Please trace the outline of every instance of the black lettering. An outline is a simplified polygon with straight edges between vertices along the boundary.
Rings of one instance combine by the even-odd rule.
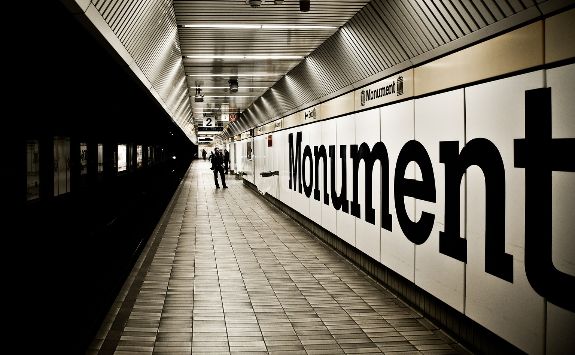
[[[459,154],[459,143],[455,141],[445,142],[440,142],[440,162],[445,163],[445,222],[444,231],[439,231],[439,252],[463,262],[467,262],[466,240],[459,237],[460,225],[460,185],[464,174],[470,166],[476,165],[481,169],[485,178],[486,202],[485,216],[485,271],[490,274],[513,283],[513,262],[512,255],[505,253],[505,173],[503,161],[497,148],[491,141],[481,138],[476,138],[467,143]]]
[[[552,263],[552,171],[559,171],[575,172],[575,160],[572,155],[575,150],[575,139],[552,139],[551,128],[551,88],[546,88],[525,91],[525,139],[518,139],[514,141],[514,162],[516,168],[525,168],[525,269],[528,280],[535,291],[550,302],[575,313],[575,277],[559,270]]]
[[[297,132],[296,137],[296,143],[295,156],[294,158],[293,137],[293,133],[288,134],[289,152],[289,188],[296,191],[296,178],[299,189],[299,193],[303,192],[302,191],[301,174],[301,152],[302,132]]]
[[[331,164],[331,174],[330,178],[331,184],[331,198],[333,207],[337,210],[341,209],[343,212],[348,213],[349,211],[349,202],[347,199],[347,183],[346,160],[346,146],[341,144],[340,149],[340,155],[342,166],[341,181],[341,191],[339,196],[337,195],[336,188],[336,183],[335,179],[336,175],[335,152],[335,146],[330,144],[329,149],[329,153]]]
[[[306,145],[304,149],[303,156],[302,168],[303,184],[305,196],[309,198],[311,196],[313,185],[313,159],[311,149],[309,145]],[[306,157],[309,161],[310,172],[309,175],[309,186],[308,184],[306,170]]]
[[[398,221],[402,230],[408,239],[415,244],[419,245],[424,243],[428,239],[433,227],[435,216],[427,212],[423,212],[419,221],[415,222],[411,221],[405,209],[404,197],[407,196],[430,202],[436,202],[436,194],[434,174],[431,162],[426,150],[421,143],[411,140],[405,144],[399,154],[395,170],[394,186],[395,204]],[[419,165],[422,175],[422,181],[404,178],[406,169],[408,165],[412,161]]]
[[[380,206],[381,214],[381,226],[387,230],[391,231],[392,225],[392,219],[389,213],[389,162],[387,150],[383,142],[377,142],[371,151],[367,143],[362,143],[358,149],[357,145],[351,145],[350,154],[353,161],[353,200],[351,203],[351,214],[358,218],[361,218],[360,211],[360,205],[358,202],[358,177],[360,161],[363,159],[365,164],[365,208],[366,214],[365,219],[368,223],[375,224],[375,211],[372,207],[372,192],[373,188],[372,177],[375,160],[379,160],[381,168],[381,202]]]
[[[314,145],[315,169],[315,178],[314,199],[320,202],[320,192],[319,185],[320,187],[319,174],[319,170],[320,172],[319,165],[320,159],[323,159],[323,182],[324,200],[324,204],[329,205],[329,194],[327,191],[327,176],[328,178],[327,171],[327,154],[324,144],[318,147]]]

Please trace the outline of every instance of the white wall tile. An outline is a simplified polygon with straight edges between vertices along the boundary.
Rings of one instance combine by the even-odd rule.
[[[546,335],[547,333],[546,352],[547,355],[552,355],[575,354],[575,338],[572,333],[575,329],[575,314],[564,309],[556,306],[551,303],[548,303],[547,310],[547,324]]]
[[[252,183],[255,183],[254,178],[254,159],[253,161],[254,149],[253,138],[249,138],[242,141],[242,171],[246,173],[243,178]],[[247,159],[247,148],[249,142],[252,147],[252,155],[251,159]]]
[[[280,200],[288,206],[292,207],[292,191],[289,187],[289,147],[288,134],[296,132],[292,129],[288,129],[277,133],[281,135],[282,145],[283,149],[281,153],[280,185]],[[295,153],[295,135],[294,137],[294,155]]]
[[[467,172],[467,256],[466,281],[466,314],[476,321],[531,355],[543,352],[544,314],[544,306],[543,299],[535,293],[526,278],[524,265],[525,215],[525,169],[514,168],[514,139],[525,138],[525,90],[541,87],[543,83],[543,73],[539,71],[466,88],[466,133],[468,142],[475,138],[486,138],[496,145],[501,155],[505,169],[505,252],[513,256],[513,283],[508,282],[485,272],[485,179],[479,167],[472,167]]]
[[[289,188],[289,149],[288,134],[293,132],[293,130],[284,130],[274,134],[274,140],[277,135],[280,142],[281,149],[280,150],[280,169],[279,182],[280,186],[279,190],[280,194],[280,200],[287,205],[291,207],[291,202],[292,192]],[[294,145],[295,143],[295,136],[294,138]]]
[[[272,134],[272,147],[268,148],[272,157],[272,162],[270,166],[270,171],[280,171],[282,162],[280,161],[283,157],[282,153],[281,153],[284,148],[285,150],[282,139],[283,136],[279,132],[276,134]],[[273,177],[275,185],[275,187],[270,194],[275,197],[279,199],[280,180],[279,174]]]
[[[291,207],[293,208],[303,215],[309,218],[309,200],[306,196],[304,192],[303,185],[303,173],[302,175],[302,189],[300,194],[299,189],[295,190],[297,191],[292,190],[292,203]],[[301,167],[303,168],[304,161],[303,157],[305,145],[309,145],[309,136],[310,138],[309,129],[309,125],[307,126],[302,126],[294,128],[292,132],[293,132],[294,155],[295,155],[296,145],[296,138],[297,132],[302,132],[301,153]],[[298,182],[296,177],[295,184],[296,182],[296,187]],[[288,160],[289,158],[289,150],[288,152]],[[289,161],[288,163],[288,169],[289,167]]]
[[[337,143],[336,156],[337,160],[336,169],[337,173],[336,178],[336,190],[339,196],[341,189],[341,179],[342,169],[340,155],[340,145],[346,145],[347,193],[347,197],[349,201],[352,196],[352,161],[349,154],[349,146],[355,143],[355,115],[348,115],[336,119],[337,133]],[[355,230],[355,226],[356,218],[349,213],[343,213],[341,209],[337,211],[337,233],[338,237],[344,240],[348,243],[355,246],[356,245]]]
[[[573,235],[575,228],[575,218],[572,217],[575,210],[575,173],[569,172],[552,172],[552,257],[553,265],[559,270],[570,275],[575,275],[575,239]],[[575,138],[575,100],[572,99],[575,92],[575,64],[546,70],[547,87],[551,87],[552,117],[552,138]],[[547,354],[560,354],[575,353],[575,338],[572,334],[575,329],[575,313],[556,306],[547,302],[547,342],[546,346]]]
[[[361,159],[358,174],[358,202],[360,205],[360,217],[356,219],[356,247],[379,262],[380,260],[380,242],[381,220],[381,165],[377,159],[374,164],[372,176],[372,207],[375,211],[375,225],[369,223],[365,221],[366,212],[365,197],[365,162]],[[356,114],[355,123],[355,141],[358,147],[365,142],[371,150],[376,142],[380,142],[380,118],[379,109],[374,109]],[[350,167],[351,176],[353,177],[353,163]],[[353,201],[353,189],[350,195],[350,201]]]
[[[571,275],[575,275],[575,240],[573,236],[575,229],[575,218],[571,218],[575,209],[575,173],[567,172],[553,172],[553,199],[552,203],[553,209],[552,240],[553,264],[560,270]],[[552,138],[575,138],[575,64],[565,66],[547,70],[547,85],[552,91]],[[575,159],[573,151],[570,159]]]
[[[443,231],[445,202],[444,173],[444,165],[439,162],[439,141],[460,141],[462,146],[464,139],[464,107],[463,90],[460,89],[415,100],[415,139],[425,147],[431,160],[434,172],[436,189],[436,204],[416,199],[416,217],[420,218],[422,211],[435,214],[435,221],[433,230],[425,243],[416,246],[415,283],[459,311],[463,311],[464,271],[464,263],[439,253],[439,231]],[[416,178],[421,180],[421,174],[416,168]],[[463,218],[461,218],[461,226],[463,226]]]
[[[385,144],[388,151],[390,168],[389,173],[389,188],[390,196],[389,201],[383,203],[389,203],[389,210],[392,215],[392,231],[381,229],[381,263],[413,282],[414,280],[415,246],[403,233],[399,225],[395,211],[394,196],[394,171],[399,153],[406,142],[413,139],[415,134],[414,127],[414,101],[412,100],[380,108],[381,122],[381,141]],[[414,199],[406,196],[405,201],[406,209],[410,218],[414,219],[415,211],[415,203]],[[414,179],[414,169],[409,166],[404,178]]]
[[[331,200],[331,160],[329,157],[329,146],[332,145],[336,146],[336,152],[337,150],[337,138],[336,140],[337,133],[336,120],[332,120],[322,121],[322,138],[321,143],[325,146],[328,158],[328,171],[327,190],[330,197],[329,201],[327,205],[323,203],[323,181],[320,189],[322,196],[321,195],[322,202],[321,207],[322,219],[322,226],[333,234],[337,234],[337,222],[336,220],[337,212],[333,207]],[[337,166],[339,159],[335,160]],[[322,181],[323,177],[319,179]]]
[[[261,190],[267,187],[262,185],[268,183],[261,177],[260,173],[265,170],[266,158],[263,147],[264,141],[263,136],[254,137],[253,164],[254,162],[254,184]]]
[[[313,181],[314,188],[318,183],[322,194],[320,201],[315,200],[313,190],[309,198],[309,218],[317,224],[321,225],[322,210],[323,190],[323,168],[320,162],[319,181],[315,182],[315,176],[316,172],[315,169],[314,146],[320,146],[322,141],[322,123],[320,122],[304,126],[308,128],[309,140],[309,144],[312,152],[311,169],[310,171],[307,163],[306,166],[307,183]],[[303,146],[302,148],[302,160],[303,158]]]

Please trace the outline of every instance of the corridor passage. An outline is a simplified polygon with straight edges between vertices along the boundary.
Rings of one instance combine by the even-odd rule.
[[[150,354],[154,353],[185,354],[315,354],[392,353],[455,354],[468,353],[460,345],[339,255],[324,245],[306,230],[267,202],[229,174],[227,178],[229,189],[215,189],[212,173],[207,162],[195,160],[112,308],[91,347],[90,354]]]

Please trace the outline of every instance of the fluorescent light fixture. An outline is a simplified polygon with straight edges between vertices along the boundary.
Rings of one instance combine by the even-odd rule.
[[[207,95],[204,97],[209,98],[247,98],[256,97],[258,96],[250,95],[217,95],[211,96]]]
[[[321,29],[330,30],[337,29],[337,27],[333,26],[311,25],[275,25],[271,24],[269,25],[262,25],[261,29],[284,29],[305,30],[312,30]]]
[[[187,74],[187,76],[192,77],[272,77],[281,76],[284,74],[276,73],[250,73],[246,74]]]
[[[265,60],[269,59],[280,60],[297,60],[305,58],[303,56],[289,55],[186,55],[185,58],[192,59],[233,59],[256,60]]]
[[[211,28],[222,29],[260,29],[262,25],[256,24],[185,24],[181,27],[188,28],[203,28],[207,29]]]
[[[205,86],[201,86],[202,89],[229,89],[229,86],[223,86],[219,87],[213,86],[214,87]],[[266,89],[269,87],[254,87],[256,86],[250,87],[240,86],[239,89]],[[196,87],[191,87],[194,88]]]
[[[196,108],[195,107],[194,112],[203,111],[207,112],[211,111],[215,111],[232,112],[239,112],[239,109],[218,108],[217,108]]]
[[[222,23],[218,24],[186,24],[181,27],[188,28],[211,29],[282,29],[305,30],[333,30],[338,28],[335,26],[313,25],[297,25],[275,24],[235,24]]]

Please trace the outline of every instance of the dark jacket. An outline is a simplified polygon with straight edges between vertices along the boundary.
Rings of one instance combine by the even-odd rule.
[[[222,165],[224,161],[222,153],[218,151],[217,153],[214,153],[211,159],[212,169],[215,169],[222,168]]]

